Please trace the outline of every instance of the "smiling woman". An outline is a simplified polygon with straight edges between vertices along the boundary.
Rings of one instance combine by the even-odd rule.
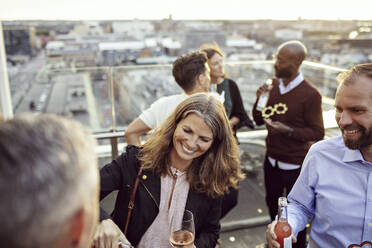
[[[159,129],[151,135],[143,148],[141,160],[143,164],[144,169],[150,169],[159,174],[165,175],[168,171],[169,158],[162,156],[155,157],[154,154],[173,153],[182,151],[186,154],[185,146],[190,149],[192,144],[193,150],[198,151],[199,155],[192,157],[188,157],[188,168],[191,187],[198,191],[205,192],[211,196],[216,196],[224,194],[227,185],[236,186],[240,171],[239,170],[238,148],[235,140],[231,140],[232,130],[229,124],[227,116],[223,106],[215,97],[204,94],[196,94],[181,103],[174,112],[170,115]],[[184,143],[181,143],[180,134],[180,129],[183,129],[182,133],[187,135],[183,136]],[[214,182],[215,178],[220,178],[218,183]],[[198,178],[194,183],[193,177]],[[229,150],[229,157],[225,152]],[[175,167],[172,160],[169,162]]]
[[[211,129],[204,121],[201,113],[196,111],[189,114],[183,119],[179,122],[173,136],[173,143],[174,149],[171,150],[170,157],[171,165],[179,170],[184,171],[189,167],[193,159],[198,157],[204,154],[210,147],[213,141],[213,134]]]
[[[220,227],[219,222],[221,207],[221,196],[229,192],[229,187],[237,188],[238,181],[243,178],[240,168],[240,162],[238,156],[238,147],[223,106],[216,98],[207,94],[202,93],[192,95],[182,102],[170,116],[149,137],[143,147],[128,146],[125,153],[120,156],[101,170],[101,199],[114,190],[119,190],[114,210],[110,217],[101,212],[102,221],[97,230],[94,243],[96,248],[109,247],[119,242],[130,243],[136,247],[171,247],[169,242],[170,234],[170,223],[175,221],[181,223],[184,211],[190,210],[194,214],[195,228],[195,247],[215,247],[219,234]],[[139,182],[128,230],[125,236],[123,233],[127,217],[128,205],[136,176]]]

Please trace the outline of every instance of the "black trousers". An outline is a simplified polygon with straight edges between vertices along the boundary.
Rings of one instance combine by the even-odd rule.
[[[299,175],[301,169],[289,170],[284,170],[280,169],[277,165],[272,166],[266,155],[264,163],[264,177],[266,193],[266,203],[269,209],[270,216],[272,221],[274,220],[278,212],[278,198],[284,195],[284,190],[286,190],[286,195],[288,195]],[[306,248],[306,228],[298,233],[297,239],[297,243],[292,246],[294,248]]]

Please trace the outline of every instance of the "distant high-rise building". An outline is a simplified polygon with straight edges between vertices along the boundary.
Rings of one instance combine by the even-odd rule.
[[[4,25],[3,30],[4,34],[4,38],[5,48],[7,55],[22,55],[33,56],[35,53],[34,46],[35,48],[35,30],[33,27],[20,25]]]

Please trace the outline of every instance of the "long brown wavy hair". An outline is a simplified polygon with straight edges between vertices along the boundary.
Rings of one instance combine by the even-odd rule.
[[[192,113],[199,115],[211,129],[213,134],[214,139],[211,146],[204,154],[199,157],[194,159],[187,171],[187,179],[192,190],[206,194],[211,197],[217,197],[229,192],[228,187],[238,188],[238,181],[245,177],[241,172],[239,156],[239,149],[231,128],[223,106],[219,100],[212,96],[206,93],[199,93],[191,96],[181,102],[172,114],[164,121],[162,125],[153,132],[149,137],[138,156],[144,170],[150,170],[160,176],[164,176],[170,173],[170,162],[169,157],[173,144],[173,136],[178,123],[189,114]]]

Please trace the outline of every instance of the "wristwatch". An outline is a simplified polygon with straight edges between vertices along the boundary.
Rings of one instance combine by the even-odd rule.
[[[291,137],[293,133],[294,129],[291,127],[289,127],[289,130],[287,134],[290,138]]]

